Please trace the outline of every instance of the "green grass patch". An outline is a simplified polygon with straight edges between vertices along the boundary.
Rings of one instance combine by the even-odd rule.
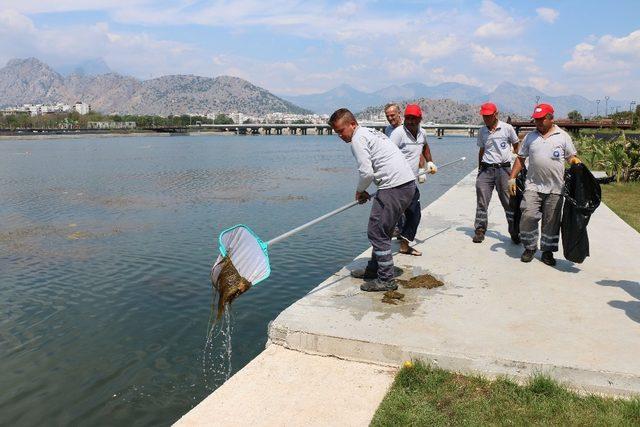
[[[430,367],[418,362],[412,367],[401,369],[388,393],[377,410],[372,421],[371,426],[387,426],[478,425],[567,425],[574,426],[595,425],[640,426],[640,398],[630,400],[606,398],[591,395],[581,396],[565,388],[545,375],[536,375],[525,385],[519,385],[507,379],[491,381],[478,377],[462,375]]]
[[[604,202],[619,216],[636,230],[640,233],[640,182],[628,182],[626,183],[614,183],[602,185],[602,197]]]

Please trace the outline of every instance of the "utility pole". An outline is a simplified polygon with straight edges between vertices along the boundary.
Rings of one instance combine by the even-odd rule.
[[[539,104],[540,96],[536,96],[536,101],[535,106],[537,106]]]
[[[599,116],[599,104],[601,101],[602,100],[598,99],[596,101],[596,116]]]
[[[636,105],[636,101],[631,101],[629,107],[629,111],[633,113],[633,106]]]
[[[608,117],[608,101],[610,98],[609,96],[605,96],[605,116]]]

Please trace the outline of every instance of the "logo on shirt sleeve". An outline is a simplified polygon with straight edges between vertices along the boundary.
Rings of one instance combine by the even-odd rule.
[[[558,150],[554,150],[553,155],[554,158],[559,158],[560,156],[560,151]]]
[[[506,148],[507,144],[506,142],[502,142],[500,145],[501,148],[504,149]]]

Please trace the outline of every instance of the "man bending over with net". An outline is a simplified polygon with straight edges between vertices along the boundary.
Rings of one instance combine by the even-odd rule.
[[[409,206],[416,191],[415,176],[405,157],[397,146],[389,141],[388,137],[379,131],[359,126],[354,116],[348,109],[343,108],[335,111],[330,117],[329,124],[342,140],[350,145],[358,166],[359,180],[355,194],[356,200],[360,203],[366,203],[371,197],[366,190],[373,181],[379,189],[374,197],[368,224],[367,235],[374,250],[366,268],[351,272],[353,277],[374,280],[366,282],[360,286],[362,291],[385,291],[398,289],[394,277],[394,270],[391,246],[391,240],[394,227],[402,214]]]

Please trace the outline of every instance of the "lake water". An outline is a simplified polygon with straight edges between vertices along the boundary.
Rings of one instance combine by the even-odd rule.
[[[221,355],[210,356],[203,369],[203,355],[213,299],[208,273],[217,253],[217,234],[224,228],[239,223],[247,224],[266,240],[353,200],[356,179],[355,162],[347,145],[334,136],[178,136],[69,139],[32,141],[0,141],[0,391],[0,425],[169,425],[198,403],[220,383]],[[243,367],[265,347],[268,321],[367,248],[366,225],[370,204],[358,206],[270,248],[272,276],[239,298],[232,307],[232,373]],[[430,145],[437,164],[467,156],[468,161],[442,170],[421,187],[423,208],[471,171],[476,162],[475,140],[463,137],[431,138]]]

